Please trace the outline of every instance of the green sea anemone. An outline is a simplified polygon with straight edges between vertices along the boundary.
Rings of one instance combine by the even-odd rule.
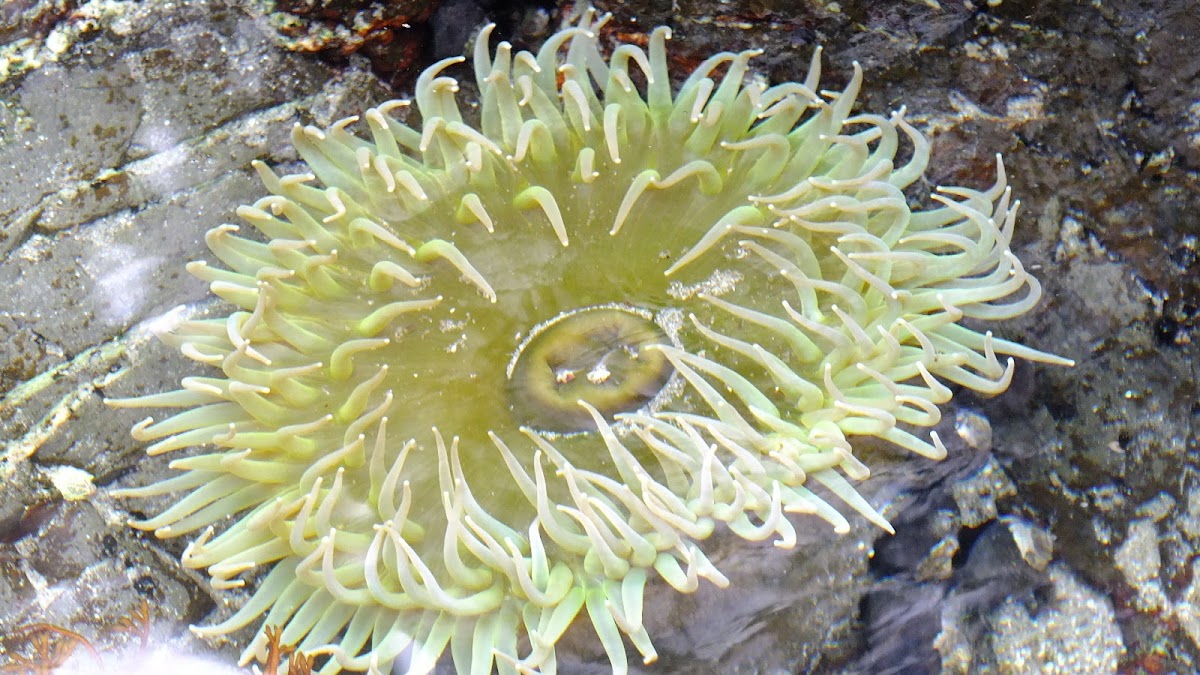
[[[673,90],[666,57],[667,27],[652,31],[647,49],[621,44],[605,59],[597,32],[604,20],[587,11],[577,25],[553,35],[535,56],[501,43],[490,57],[488,26],[475,42],[474,69],[480,92],[477,125],[463,116],[448,58],[423,72],[414,89],[419,122],[404,124],[408,101],[390,102],[324,129],[297,126],[292,140],[313,173],[279,176],[260,163],[254,165],[271,195],[237,211],[254,233],[226,224],[208,232],[207,244],[223,268],[196,261],[187,268],[237,309],[223,319],[188,319],[161,337],[211,373],[183,379],[179,390],[111,402],[119,406],[181,408],[174,415],[134,426],[152,456],[199,446],[203,450],[170,463],[179,476],[121,494],[140,497],[188,493],[163,513],[133,525],[165,538],[198,533],[181,557],[184,566],[207,569],[217,589],[237,587],[262,568],[255,593],[228,621],[194,630],[206,637],[255,623],[283,627],[282,643],[328,655],[322,671],[387,671],[403,650],[412,649],[411,672],[428,672],[448,647],[460,673],[555,671],[555,642],[580,613],[586,614],[617,673],[627,670],[625,639],[650,663],[657,655],[642,617],[643,590],[658,579],[687,594],[704,580],[728,585],[700,544],[718,529],[788,549],[797,541],[791,514],[812,514],[845,533],[850,510],[890,531],[887,521],[850,485],[869,473],[854,453],[853,437],[875,437],[932,460],[946,454],[939,437],[913,434],[937,423],[951,383],[992,395],[1009,386],[1014,356],[1050,363],[1070,362],[962,325],[1019,315],[1037,304],[1041,288],[1009,249],[1016,210],[1002,172],[990,189],[940,188],[930,209],[913,210],[903,190],[922,176],[930,146],[902,115],[850,114],[863,76],[857,65],[845,91],[818,92],[819,50],[805,82],[770,86],[747,74],[753,51],[712,55]],[[261,653],[266,637],[261,629],[243,659]],[[909,160],[894,165],[905,138]]]

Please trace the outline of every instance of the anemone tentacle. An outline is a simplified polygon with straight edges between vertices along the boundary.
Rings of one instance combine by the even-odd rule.
[[[729,584],[699,544],[719,529],[787,549],[797,542],[795,514],[811,514],[844,533],[854,512],[890,532],[888,521],[851,485],[870,473],[854,452],[855,436],[878,437],[921,457],[939,459],[947,452],[937,435],[915,432],[936,425],[952,384],[991,394],[1009,386],[1014,357],[1067,366],[1069,361],[966,326],[1028,312],[1042,289],[1009,248],[1018,207],[998,158],[996,183],[988,189],[941,188],[930,210],[911,210],[905,191],[925,171],[930,144],[902,115],[851,114],[864,75],[858,65],[843,92],[818,92],[820,50],[804,83],[768,85],[748,75],[755,51],[716,54],[673,90],[668,71],[666,27],[652,30],[646,49],[622,44],[606,60],[598,33],[605,20],[588,9],[577,24],[552,36],[537,54],[489,48],[490,26],[477,38],[472,62],[480,92],[477,128],[461,113],[450,58],[431,67],[417,81],[414,105],[392,101],[326,129],[296,126],[291,139],[312,173],[282,176],[254,163],[270,195],[237,211],[255,234],[226,224],[205,239],[222,267],[198,261],[187,268],[236,309],[225,319],[187,320],[162,338],[219,375],[184,378],[179,390],[111,402],[116,406],[183,409],[162,421],[146,420],[133,429],[152,455],[208,446],[170,464],[181,476],[122,493],[133,498],[190,492],[161,514],[133,524],[164,537],[200,532],[182,556],[186,567],[207,568],[216,588],[238,587],[258,568],[270,568],[247,603],[225,622],[194,630],[209,637],[262,621],[242,660],[263,656],[269,626],[283,626],[282,642],[327,657],[320,672],[387,672],[401,652],[411,649],[410,673],[428,672],[447,649],[460,673],[556,671],[555,643],[576,619],[590,621],[616,672],[627,671],[626,639],[648,664],[657,654],[642,615],[643,590],[656,578],[687,594],[701,583]],[[895,166],[902,143],[910,145],[907,164]]]

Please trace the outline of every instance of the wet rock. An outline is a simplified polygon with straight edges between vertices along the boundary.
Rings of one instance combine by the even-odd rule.
[[[1037,603],[1010,598],[992,614],[989,621],[993,631],[990,639],[991,653],[976,661],[970,672],[991,673],[1116,673],[1124,646],[1111,601],[1082,583],[1063,566],[1051,566],[1049,573],[1049,587]]]

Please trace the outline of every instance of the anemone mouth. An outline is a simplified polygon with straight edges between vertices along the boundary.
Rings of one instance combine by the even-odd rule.
[[[943,188],[931,209],[913,211],[903,190],[923,172],[929,144],[902,116],[849,115],[862,78],[858,67],[845,91],[818,93],[819,50],[805,82],[769,86],[746,77],[753,52],[713,55],[673,91],[667,69],[665,27],[652,31],[647,50],[625,44],[603,57],[593,11],[554,37],[536,54],[488,51],[489,27],[477,39],[474,64],[481,92],[479,129],[464,123],[444,60],[417,79],[418,130],[396,118],[403,101],[381,106],[331,129],[296,128],[292,140],[313,174],[282,176],[255,164],[271,195],[237,212],[261,236],[241,236],[233,225],[212,229],[206,243],[224,267],[193,263],[188,269],[236,308],[225,318],[188,321],[163,339],[217,374],[185,378],[180,389],[111,403],[183,410],[133,428],[151,454],[205,448],[171,463],[180,476],[122,494],[143,497],[186,491],[178,503],[136,526],[169,537],[198,532],[182,563],[207,570],[218,588],[237,587],[252,568],[271,567],[250,601],[225,622],[196,631],[211,636],[250,625],[282,626],[281,643],[329,655],[322,672],[386,670],[405,648],[415,652],[410,672],[427,672],[447,648],[460,673],[554,671],[556,640],[577,617],[586,614],[617,673],[627,670],[625,639],[650,663],[657,655],[642,616],[642,591],[652,577],[688,593],[704,581],[728,584],[699,544],[718,528],[788,549],[798,541],[791,514],[813,514],[844,533],[847,510],[889,530],[889,524],[849,483],[868,476],[851,440],[866,435],[934,460],[946,452],[938,438],[913,433],[936,424],[953,383],[990,394],[1007,388],[1015,356],[1063,365],[1070,362],[960,325],[961,320],[1013,317],[1035,306],[1041,289],[1009,249],[1016,211],[1000,164],[997,184],[985,190]],[[908,165],[895,166],[904,139],[913,147]],[[261,654],[265,627],[242,658]]]
[[[674,371],[669,360],[657,346],[671,346],[672,342],[665,331],[654,321],[652,311],[628,306],[608,305],[568,311],[534,327],[518,347],[506,370],[509,380],[509,391],[518,419],[537,431],[564,433],[594,431],[597,423],[582,402],[593,408],[608,422],[617,414],[634,412],[647,406],[662,392]]]

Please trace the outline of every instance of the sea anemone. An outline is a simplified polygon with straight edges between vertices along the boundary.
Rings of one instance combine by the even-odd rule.
[[[488,26],[474,44],[478,125],[463,116],[449,58],[421,73],[414,89],[419,122],[407,125],[409,101],[392,101],[325,129],[296,126],[292,140],[312,173],[281,176],[254,164],[270,195],[237,211],[254,233],[227,224],[209,231],[206,243],[224,268],[196,261],[187,268],[236,309],[225,318],[185,320],[162,338],[214,374],[184,378],[179,390],[111,402],[119,406],[182,408],[162,421],[147,419],[132,429],[151,455],[205,447],[170,464],[181,475],[121,494],[139,497],[189,493],[158,515],[133,524],[164,538],[199,533],[181,556],[187,568],[206,568],[217,588],[237,588],[262,568],[254,595],[225,622],[194,630],[205,637],[236,631],[265,615],[259,626],[282,626],[281,643],[326,656],[322,671],[387,671],[403,650],[412,650],[411,672],[428,672],[448,647],[460,673],[555,671],[555,642],[580,613],[586,613],[616,673],[627,670],[625,639],[650,663],[657,655],[642,617],[644,587],[659,580],[689,594],[701,581],[728,585],[700,544],[718,529],[787,549],[797,542],[792,514],[812,514],[845,533],[851,511],[890,531],[887,520],[848,482],[868,476],[851,440],[871,436],[932,460],[946,453],[935,432],[922,439],[914,430],[935,425],[953,384],[994,395],[1009,386],[1014,356],[1061,365],[1070,362],[965,326],[1020,315],[1037,304],[1041,288],[1009,249],[1016,211],[1002,169],[990,189],[939,188],[929,209],[914,210],[904,192],[925,170],[930,145],[900,114],[850,114],[863,77],[858,65],[843,92],[818,92],[819,49],[804,83],[769,85],[747,74],[754,51],[714,54],[673,90],[666,53],[667,27],[653,29],[646,49],[625,43],[604,58],[597,29],[605,22],[590,11],[531,55],[501,43],[491,57]],[[242,658],[262,653],[267,637],[262,628]],[[905,138],[907,163],[894,165]]]

